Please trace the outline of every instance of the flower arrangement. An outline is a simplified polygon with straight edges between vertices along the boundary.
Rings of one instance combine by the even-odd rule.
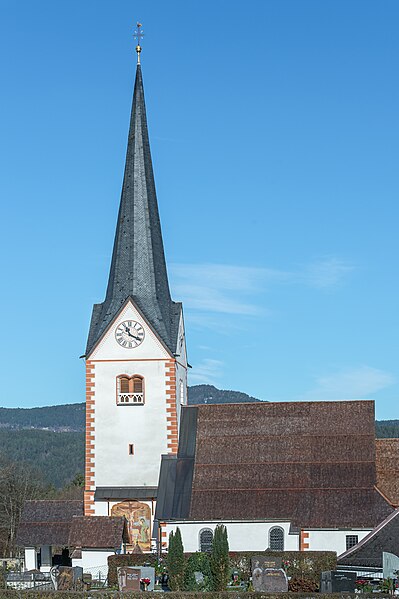
[[[367,593],[372,592],[373,588],[369,580],[362,579],[358,579],[356,582],[356,589],[363,593]]]
[[[151,581],[150,578],[146,577],[140,579],[140,582],[143,586],[143,590],[146,591],[148,586],[149,586]]]

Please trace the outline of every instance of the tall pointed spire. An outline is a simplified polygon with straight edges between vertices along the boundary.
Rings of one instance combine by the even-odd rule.
[[[171,301],[168,281],[150,150],[141,67],[138,62],[135,82],[124,176],[118,219],[106,297],[103,303],[94,305],[86,351],[88,355],[127,299],[131,297],[155,331],[172,353],[176,351],[176,338],[181,305]]]

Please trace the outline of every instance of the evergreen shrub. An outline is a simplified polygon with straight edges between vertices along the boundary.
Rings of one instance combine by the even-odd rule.
[[[182,591],[184,588],[184,575],[186,562],[180,530],[177,526],[175,533],[171,532],[169,538],[167,564],[169,579],[169,587],[171,591]]]
[[[230,571],[229,548],[226,527],[222,524],[218,524],[215,528],[210,559],[210,567],[212,575],[212,591],[225,591],[228,581],[229,581]]]

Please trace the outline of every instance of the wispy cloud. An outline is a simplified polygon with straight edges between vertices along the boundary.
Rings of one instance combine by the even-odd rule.
[[[334,287],[342,282],[348,273],[349,274],[353,270],[354,266],[336,258],[328,258],[326,259],[317,261],[308,265],[304,270],[302,275],[304,282],[311,286],[324,289]]]
[[[307,393],[300,399],[309,400],[330,400],[353,399],[361,399],[369,397],[373,394],[395,383],[395,379],[393,375],[386,371],[365,365],[360,366],[337,371],[332,373],[317,377],[315,381],[315,387]]]
[[[209,263],[201,264],[172,264],[171,269],[174,291],[177,296],[181,297],[189,310],[205,313],[218,313],[254,316],[271,312],[263,304],[259,305],[259,295],[263,294],[273,285],[299,285],[322,289],[328,289],[336,286],[353,270],[353,266],[341,260],[334,258],[325,258],[289,271],[275,269],[245,266],[214,264]]]
[[[215,384],[221,376],[222,372],[223,362],[218,360],[212,359],[205,359],[198,363],[194,365],[193,371],[189,371],[189,384]]]
[[[262,281],[265,276],[266,270],[261,268],[214,264],[174,264],[171,268],[171,273],[174,280],[174,292],[181,297],[188,308],[208,312],[219,312],[231,314],[256,315],[261,309],[250,299],[262,289]]]

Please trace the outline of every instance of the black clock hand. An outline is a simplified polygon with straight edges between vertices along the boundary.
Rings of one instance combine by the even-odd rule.
[[[126,331],[129,336],[139,341],[140,341],[140,338],[136,336],[131,334],[129,329],[126,326]]]

